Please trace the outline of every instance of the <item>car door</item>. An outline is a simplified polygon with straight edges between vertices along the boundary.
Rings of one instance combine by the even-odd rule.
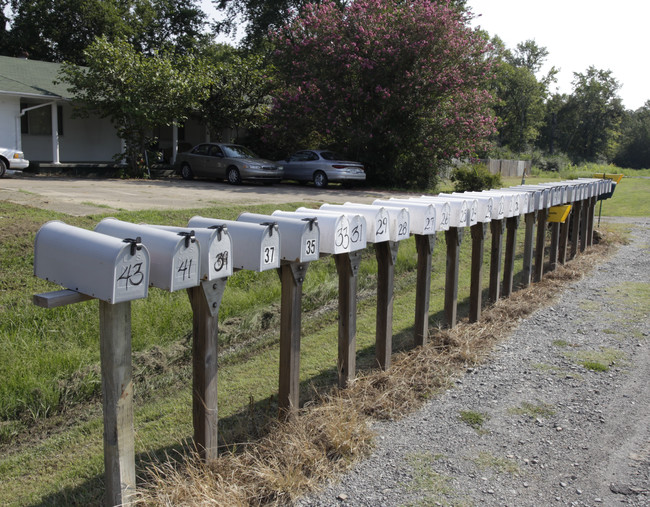
[[[199,177],[203,177],[206,175],[205,162],[209,149],[210,144],[201,144],[197,146],[188,154],[187,159],[191,167],[194,176]]]
[[[226,177],[226,165],[224,159],[224,154],[220,146],[216,145],[210,145],[208,156],[206,159],[206,166],[207,176],[218,179],[222,179]]]
[[[285,165],[284,176],[285,179],[295,179],[301,181],[311,180],[314,168],[313,163],[314,160],[318,160],[318,155],[312,151],[308,150],[302,150],[291,155],[288,161]]]

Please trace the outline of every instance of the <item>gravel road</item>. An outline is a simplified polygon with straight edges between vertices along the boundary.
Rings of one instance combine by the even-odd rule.
[[[401,506],[418,505],[467,506],[543,506],[550,505],[593,506],[650,506],[650,238],[650,218],[635,219],[631,242],[581,280],[569,286],[558,299],[521,322],[509,339],[499,345],[489,360],[466,373],[452,389],[427,403],[422,410],[396,422],[374,423],[378,443],[372,455],[317,495],[299,500],[300,506]],[[463,411],[468,417],[483,418],[474,428],[459,419]],[[596,371],[583,366],[584,360],[608,366],[607,371]]]

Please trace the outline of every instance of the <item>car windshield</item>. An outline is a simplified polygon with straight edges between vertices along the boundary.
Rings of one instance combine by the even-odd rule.
[[[321,157],[326,160],[345,160],[345,159],[341,154],[330,151],[324,151],[326,152],[321,152]]]
[[[226,157],[231,158],[258,158],[256,154],[249,149],[243,146],[239,145],[227,145],[222,147]]]

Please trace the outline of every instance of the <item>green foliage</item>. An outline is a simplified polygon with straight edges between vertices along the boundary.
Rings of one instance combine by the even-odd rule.
[[[459,415],[459,419],[463,422],[476,430],[480,430],[488,418],[486,414],[474,411],[461,411]]]
[[[239,129],[253,130],[261,128],[267,121],[271,103],[273,67],[267,63],[264,55],[253,53],[245,53],[226,46],[220,46],[218,51],[212,51],[207,54],[210,64],[208,81],[209,95],[202,105],[201,110],[203,119],[216,139],[224,128],[233,129],[239,138]],[[223,141],[234,142],[235,138]]]
[[[207,91],[206,83],[207,75],[205,61],[190,55],[173,55],[162,52],[155,52],[149,56],[144,55],[125,40],[112,42],[103,37],[93,42],[85,52],[88,67],[81,67],[71,64],[64,64],[60,72],[60,79],[69,84],[78,108],[78,114],[87,116],[91,113],[110,118],[115,125],[119,137],[125,141],[126,149],[123,155],[129,163],[128,176],[144,176],[142,160],[145,151],[153,140],[147,135],[155,126],[166,126],[182,123],[193,109],[197,109],[202,99],[206,97]]]
[[[501,187],[502,183],[500,174],[491,174],[484,164],[477,164],[475,165],[470,165],[458,168],[454,170],[451,176],[451,181],[454,182],[454,188],[456,192],[478,191],[488,189]]]
[[[205,15],[194,0],[56,0],[11,0],[11,27],[0,42],[0,51],[6,56],[14,56],[21,50],[27,51],[31,58],[45,61],[66,62],[82,65],[87,63],[85,51],[97,37],[104,37],[111,42],[124,38],[144,53],[150,54],[157,50],[167,49],[183,53],[207,38],[202,33]]]
[[[650,99],[644,106],[633,112],[627,111],[623,118],[619,148],[614,158],[614,162],[621,167],[627,167],[637,169],[650,168]]]

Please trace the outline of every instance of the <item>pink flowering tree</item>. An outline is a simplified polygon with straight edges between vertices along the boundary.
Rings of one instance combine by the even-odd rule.
[[[330,0],[317,4],[309,4],[291,22],[271,35],[279,81],[267,137],[283,150],[319,145],[336,148],[367,163],[369,181],[423,187],[434,183],[440,162],[456,157],[475,155],[486,147],[488,137],[493,133],[495,120],[490,109],[492,98],[486,89],[492,73],[488,42],[468,25],[472,13],[443,3],[429,0],[355,0],[343,7]]]

